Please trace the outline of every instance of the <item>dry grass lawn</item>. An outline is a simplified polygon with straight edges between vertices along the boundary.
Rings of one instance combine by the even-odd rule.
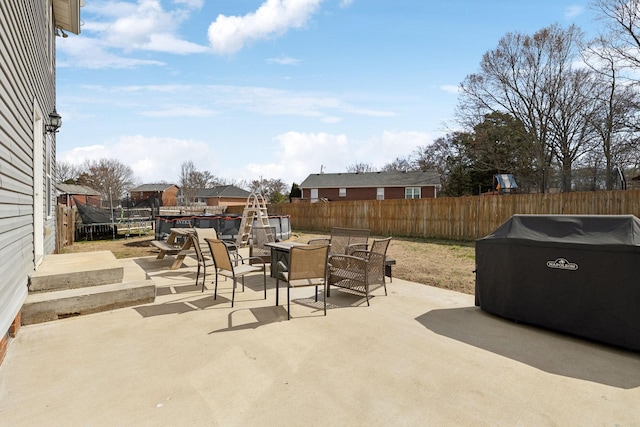
[[[393,269],[393,276],[401,279],[469,294],[474,294],[475,245],[471,242],[454,242],[412,238],[394,238],[391,242],[387,255],[396,259],[396,264]],[[127,258],[157,255],[157,249],[150,244],[153,236],[143,236],[124,239],[76,242],[71,246],[64,248],[63,253],[109,250],[118,258]],[[328,235],[294,231],[290,240],[303,242],[316,237],[328,237]]]

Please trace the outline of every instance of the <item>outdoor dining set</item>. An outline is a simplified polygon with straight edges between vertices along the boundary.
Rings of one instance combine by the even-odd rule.
[[[281,284],[287,288],[287,312],[290,320],[290,289],[311,286],[315,287],[315,301],[318,302],[318,287],[322,288],[324,311],[326,316],[326,299],[330,294],[331,286],[365,297],[368,306],[370,291],[383,287],[387,296],[386,275],[390,276],[390,268],[396,261],[386,256],[391,238],[369,239],[370,229],[333,228],[330,237],[312,239],[305,243],[299,242],[277,242],[274,227],[252,227],[248,256],[242,256],[235,242],[220,239],[214,228],[173,228],[166,241],[152,242],[160,251],[157,258],[161,259],[167,254],[177,256],[170,269],[180,268],[185,257],[190,256],[197,260],[196,285],[205,290],[207,267],[213,267],[215,272],[214,287],[214,299],[217,299],[219,276],[232,279],[231,307],[234,307],[236,287],[240,278],[243,292],[245,275],[261,272],[263,277],[264,298],[267,299],[267,264],[270,264],[270,276],[276,279],[276,297],[275,306],[279,305],[279,289]]]

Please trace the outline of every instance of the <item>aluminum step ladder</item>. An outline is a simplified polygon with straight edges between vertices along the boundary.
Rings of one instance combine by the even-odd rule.
[[[262,194],[251,193],[246,202],[236,240],[236,245],[240,248],[247,246],[251,237],[251,233],[254,221],[261,227],[269,227],[268,213],[266,200]]]

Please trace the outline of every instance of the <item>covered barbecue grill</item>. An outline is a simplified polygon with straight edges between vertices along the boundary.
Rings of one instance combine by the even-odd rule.
[[[491,234],[476,241],[476,303],[482,310],[510,319],[544,327],[640,351],[640,219],[632,215],[515,215]]]

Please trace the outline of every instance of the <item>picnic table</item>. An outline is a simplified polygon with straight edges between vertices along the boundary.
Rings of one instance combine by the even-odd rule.
[[[180,268],[182,265],[185,257],[194,253],[191,248],[192,244],[191,234],[194,233],[194,229],[190,228],[171,228],[170,233],[166,241],[158,240],[151,241],[151,244],[159,249],[160,251],[155,259],[162,259],[167,255],[174,255],[177,257],[172,265],[171,264],[170,270],[174,270]]]

